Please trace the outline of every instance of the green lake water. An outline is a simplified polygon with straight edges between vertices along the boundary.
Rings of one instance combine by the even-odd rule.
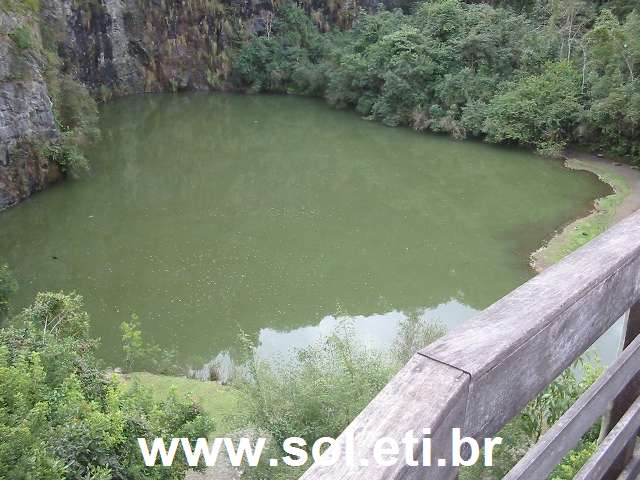
[[[15,272],[21,287],[15,302],[19,308],[29,303],[37,291],[62,289],[83,294],[106,360],[115,362],[121,357],[118,325],[135,313],[140,317],[145,337],[177,352],[183,361],[196,366],[234,349],[240,329],[251,336],[265,355],[285,353],[312,341],[349,318],[355,333],[371,344],[387,344],[404,315],[419,315],[454,326],[530,278],[529,253],[539,247],[556,229],[589,210],[592,200],[610,191],[591,174],[565,170],[560,163],[524,151],[422,134],[363,120],[353,113],[333,110],[319,101],[277,96],[239,96],[226,93],[134,96],[111,103],[102,108],[103,142],[88,152],[93,172],[82,180],[59,184],[0,214],[0,253]]]

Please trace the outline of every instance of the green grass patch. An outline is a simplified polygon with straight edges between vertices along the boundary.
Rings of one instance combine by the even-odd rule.
[[[215,382],[198,380],[181,377],[159,375],[142,372],[136,372],[129,374],[117,376],[126,386],[137,382],[145,388],[149,390],[155,400],[160,401],[168,397],[170,391],[174,388],[179,395],[189,395],[214,419],[215,429],[210,435],[215,436],[226,435],[231,427],[231,416],[235,414],[239,397],[235,388],[221,385]]]
[[[610,227],[614,221],[617,208],[631,192],[631,188],[626,179],[616,173],[605,164],[587,163],[573,159],[571,163],[571,168],[590,171],[597,175],[602,181],[613,187],[614,193],[596,200],[594,212],[587,216],[574,222],[567,231],[552,240],[548,246],[547,257],[551,263],[555,263],[582,246]]]

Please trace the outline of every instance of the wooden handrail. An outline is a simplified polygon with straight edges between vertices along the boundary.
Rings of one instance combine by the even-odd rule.
[[[477,438],[493,436],[530,401],[586,350],[640,298],[640,212],[636,212],[561,261],[516,289],[488,308],[415,355],[340,436],[335,448],[341,452],[340,461],[331,466],[313,465],[301,478],[305,480],[337,480],[348,479],[381,480],[409,479],[447,480],[455,478],[458,470],[450,465],[408,466],[402,461],[388,467],[369,461],[376,441],[382,437],[394,438],[399,444],[407,431],[421,432],[429,428],[433,459],[451,458],[451,432],[454,427],[461,428],[463,435]],[[355,438],[353,452],[346,451],[351,438]],[[415,448],[416,459],[423,453],[419,443]],[[348,462],[346,453],[360,462]]]
[[[608,406],[640,370],[640,336],[633,341],[607,370],[569,409],[542,437],[535,446],[531,448],[515,467],[502,480],[520,480],[545,479],[561,461],[566,454],[576,445],[581,438],[605,412]]]
[[[629,443],[637,434],[640,427],[640,399],[638,397],[627,412],[599,446],[595,454],[588,460],[573,480],[600,480],[606,473],[608,468],[612,466],[616,459],[616,457]]]

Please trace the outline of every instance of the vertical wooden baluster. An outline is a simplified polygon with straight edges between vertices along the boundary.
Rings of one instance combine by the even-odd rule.
[[[631,405],[640,395],[640,374],[637,374],[629,383],[612,403],[611,408],[607,414],[603,417],[602,426],[599,440],[605,439],[604,438],[618,422]],[[627,347],[640,333],[640,301],[632,306],[626,315],[620,346],[621,350]],[[602,476],[603,480],[616,480],[634,454],[635,438],[623,451],[616,460],[613,466]]]

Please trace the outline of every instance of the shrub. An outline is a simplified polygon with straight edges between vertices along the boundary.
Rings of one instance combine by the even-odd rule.
[[[89,170],[89,162],[83,152],[83,148],[100,139],[100,131],[98,125],[99,118],[97,104],[91,96],[85,86],[68,75],[58,76],[57,72],[58,60],[57,56],[50,53],[48,61],[50,68],[45,72],[54,107],[55,116],[61,133],[57,139],[48,142],[41,147],[41,153],[59,166],[62,172],[75,176]]]
[[[597,447],[597,443],[595,440],[587,441],[581,440],[580,444],[570,452],[556,468],[550,477],[550,480],[573,480],[576,476],[582,467],[596,451]]]
[[[338,331],[322,342],[299,351],[295,365],[284,364],[274,365],[258,358],[253,350],[250,355],[248,365],[249,378],[240,384],[244,401],[244,422],[270,434],[279,445],[289,436],[301,436],[310,443],[323,436],[337,436],[388,381],[392,373],[389,361],[381,354],[351,340],[352,334]]]
[[[77,130],[80,134],[85,136],[90,139],[96,139],[99,135],[97,131],[98,111],[96,103],[93,99],[85,86],[68,75],[64,75],[61,79],[60,84],[59,98],[57,102],[58,122],[63,130]]]
[[[63,173],[68,173],[74,176],[89,170],[89,162],[80,147],[81,141],[78,137],[78,132],[71,130],[62,132],[57,140],[47,142],[41,149],[41,153],[47,158],[58,165]]]
[[[504,427],[497,435],[503,438],[503,443],[494,449],[494,467],[485,467],[480,464],[461,470],[461,480],[491,479],[500,480],[515,465],[531,446],[537,442],[541,435],[559,419],[562,415],[603,372],[598,360],[590,364],[581,358],[571,367],[566,370],[540,394],[526,406],[524,410]],[[570,480],[592,453],[599,434],[599,423],[596,423],[583,437],[577,446],[570,452],[556,469],[550,478],[554,480]]]
[[[123,368],[128,372],[133,371],[136,365],[144,355],[143,350],[143,343],[141,330],[137,315],[133,314],[130,322],[121,322],[120,328],[122,341],[123,359]]]
[[[580,100],[580,78],[574,67],[569,62],[560,62],[547,65],[544,72],[538,75],[525,75],[517,82],[506,86],[502,93],[493,98],[486,109],[487,117],[483,127],[489,140],[497,142],[513,141],[528,145],[533,145],[546,152],[553,152],[562,149],[571,138],[582,111]]]
[[[30,323],[41,329],[44,334],[50,333],[59,338],[69,338],[81,340],[88,339],[89,323],[89,316],[83,309],[83,298],[74,292],[68,295],[61,292],[38,293],[33,304],[22,311],[16,319],[20,321]]]
[[[182,479],[187,468],[181,461],[175,461],[172,467],[154,468],[144,466],[136,441],[137,437],[202,437],[212,430],[211,420],[188,398],[180,398],[173,394],[165,401],[156,403],[146,391],[137,386],[125,391],[119,382],[108,378],[95,356],[96,341],[88,336],[88,315],[83,310],[81,297],[60,292],[39,294],[34,304],[13,320],[10,326],[0,330],[0,385],[0,437],[12,439],[0,445],[0,471],[3,478],[74,479],[96,478],[159,479]]]

